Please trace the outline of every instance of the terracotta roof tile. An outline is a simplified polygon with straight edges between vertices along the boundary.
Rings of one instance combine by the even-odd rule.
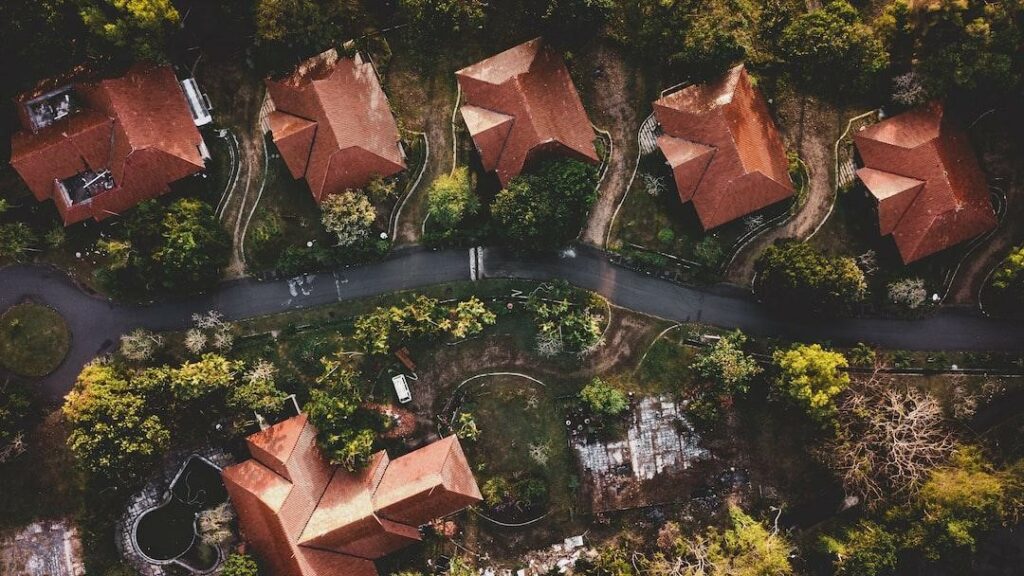
[[[140,202],[167,192],[171,183],[203,170],[204,162],[199,151],[202,141],[175,75],[168,67],[135,66],[123,77],[73,85],[73,92],[82,101],[84,109],[37,131],[27,127],[12,137],[12,164],[39,200],[52,198],[68,224],[90,217],[99,220],[128,209]],[[98,173],[107,170],[113,175],[115,186],[96,195],[90,200],[70,205],[54,182],[88,171]],[[18,103],[24,106],[25,96]]]
[[[364,471],[355,474],[327,464],[315,443],[316,431],[304,415],[280,423],[249,438],[249,444],[255,459],[224,469],[223,476],[245,537],[277,576],[377,576],[373,561],[420,540],[418,527],[422,522],[408,522],[382,514],[376,497],[382,490],[395,491],[395,483],[403,479],[415,485],[414,503],[404,494],[400,509],[418,519],[430,509],[436,514],[423,521],[453,513],[479,500],[479,492],[458,442],[454,437],[432,444],[392,462],[384,452],[377,453]],[[429,485],[437,488],[432,494],[421,493]]]
[[[790,197],[793,193],[793,186],[788,174],[788,164],[781,138],[772,120],[764,99],[752,84],[743,66],[736,66],[716,82],[689,86],[666,96],[654,103],[655,115],[664,133],[657,141],[672,168],[682,202],[692,201],[704,229],[711,229]],[[699,152],[700,159],[696,165],[691,162]]]
[[[506,185],[540,154],[560,154],[597,164],[599,160],[594,144],[595,135],[578,94],[562,58],[537,38],[458,71],[456,76],[462,91],[465,104],[460,109],[486,169],[495,171],[502,185]]]
[[[354,58],[339,58],[336,51],[331,50],[305,62],[291,76],[279,81],[267,79],[266,84],[278,114],[270,116],[271,130],[289,169],[296,178],[305,178],[315,199],[320,202],[328,195],[363,187],[375,176],[389,177],[405,169],[405,161],[400,146],[400,135],[388,101],[372,65],[358,55]],[[314,134],[309,134],[309,123],[315,126]]]
[[[984,176],[972,151],[966,134],[952,126],[946,119],[941,105],[933,104],[888,119],[871,126],[853,136],[864,167],[857,174],[878,201],[879,230],[883,235],[891,233],[904,263],[912,262],[989,231],[997,225]]]
[[[397,521],[417,526],[460,510],[481,500],[481,496],[460,444],[455,436],[450,436],[395,460],[389,466],[379,487],[374,496],[375,507],[381,516]]]

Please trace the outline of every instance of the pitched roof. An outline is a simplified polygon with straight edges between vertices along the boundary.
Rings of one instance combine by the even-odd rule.
[[[367,467],[356,474],[328,465],[316,444],[316,430],[302,414],[250,436],[248,443],[253,459],[224,469],[223,477],[246,539],[277,576],[377,576],[374,561],[421,539],[418,527],[436,518],[452,514],[480,500],[478,489],[457,439],[452,436],[392,461],[385,452],[376,453]],[[389,514],[385,514],[379,498],[387,501]],[[410,491],[402,488],[406,483],[413,487]]]
[[[682,202],[692,202],[703,227],[711,229],[785,199],[793,194],[793,186],[788,173],[788,164],[781,138],[772,120],[764,99],[752,84],[744,66],[735,67],[715,82],[689,86],[662,98],[654,103],[655,115],[663,131],[657,142],[672,169]]]
[[[595,135],[582,103],[562,58],[537,38],[455,72],[464,100],[461,112],[487,171],[495,171],[502,185],[508,184],[537,155],[555,152],[593,163],[600,162],[594,144]]]
[[[194,123],[182,90],[170,67],[152,67],[139,65],[134,67],[123,77],[73,85],[72,91],[82,104],[82,109],[35,131],[26,114],[22,114],[23,130],[13,135],[11,162],[38,200],[53,199],[67,224],[91,217],[98,220],[128,209],[143,200],[158,196],[168,191],[170,183],[201,171],[205,166],[201,151],[202,139]],[[89,200],[71,204],[56,183],[84,173],[101,173],[107,171],[112,175],[114,186],[95,195]],[[16,100],[23,109],[35,94],[26,94]]]
[[[400,147],[400,135],[386,96],[372,65],[357,54],[354,58],[340,58],[335,50],[330,50],[303,63],[289,76],[281,80],[266,80],[266,86],[276,109],[269,118],[273,139],[294,178],[305,178],[315,199],[320,203],[327,195],[364,187],[375,176],[391,176],[405,169],[404,157]]]
[[[942,105],[930,104],[893,117],[868,127],[853,136],[864,167],[856,173],[878,202],[879,229],[883,235],[891,234],[904,263],[910,263],[993,229],[997,224],[986,181],[965,133],[946,121]]]

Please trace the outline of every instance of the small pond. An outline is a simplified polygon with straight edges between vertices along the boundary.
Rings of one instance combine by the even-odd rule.
[[[134,529],[134,540],[139,551],[148,559],[157,564],[177,563],[192,571],[202,572],[212,569],[220,557],[217,551],[199,541],[197,526],[197,515],[204,510],[215,507],[227,500],[227,493],[220,476],[220,469],[202,457],[193,455],[188,458],[172,482],[169,491],[163,504],[144,513],[139,518]]]

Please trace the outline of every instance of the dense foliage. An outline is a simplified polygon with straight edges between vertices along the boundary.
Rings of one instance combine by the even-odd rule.
[[[991,281],[991,286],[1000,305],[1007,310],[1017,310],[1024,301],[1024,246],[1019,246],[1014,249],[1006,259],[996,270]]]
[[[867,286],[864,275],[852,258],[827,256],[805,243],[794,241],[782,241],[768,247],[757,260],[754,291],[766,304],[778,310],[799,315],[832,316],[850,314],[866,298]]]
[[[467,167],[459,167],[450,174],[446,174],[439,177],[433,182],[427,192],[429,216],[432,227],[440,227],[440,236],[445,237],[450,236],[455,230],[466,218],[475,216],[480,211],[480,201],[474,189],[474,181]]]
[[[208,290],[218,282],[229,259],[231,242],[227,233],[221,226],[210,205],[200,200],[185,198],[176,201],[167,206],[153,200],[141,203],[129,215],[125,223],[126,237],[107,240],[99,245],[108,255],[108,264],[97,272],[97,279],[110,292],[122,295],[164,294],[192,294]]]
[[[360,342],[366,352],[373,354],[386,354],[406,341],[414,338],[447,336],[454,339],[460,339],[477,334],[487,326],[496,323],[496,317],[481,300],[474,297],[449,305],[443,305],[436,299],[421,295],[399,306],[379,307],[369,313],[357,318],[355,322],[355,339]]]
[[[255,559],[247,554],[235,552],[229,555],[221,566],[220,574],[223,576],[259,576],[260,572],[259,567]]]
[[[851,384],[849,374],[843,370],[849,366],[847,360],[841,353],[826,349],[817,343],[810,345],[797,345],[787,350],[779,350],[774,353],[773,358],[779,373],[775,383],[782,394],[790,398],[803,408],[815,419],[823,422],[833,417],[836,411],[835,398]]]
[[[567,282],[559,280],[540,287],[531,294],[527,301],[526,307],[532,314],[538,330],[537,342],[538,350],[543,356],[552,356],[563,353],[585,355],[600,345],[603,332],[601,311],[604,303],[596,295],[573,289]]]
[[[305,409],[310,421],[318,429],[318,444],[332,463],[353,471],[358,470],[365,466],[373,452],[377,435],[384,427],[386,422],[381,414],[362,405],[363,395],[356,373],[346,368],[339,360],[323,359],[323,374],[318,380],[316,388],[312,390]]]
[[[187,435],[205,430],[216,422],[248,422],[252,410],[280,406],[284,396],[274,385],[264,383],[259,394],[243,385],[236,387],[236,381],[243,367],[240,363],[209,353],[198,360],[175,367],[164,366],[134,370],[109,362],[94,361],[84,368],[64,402],[62,412],[71,429],[68,445],[82,467],[104,479],[118,483],[131,482],[147,471],[170,445],[171,431]]]
[[[783,31],[780,43],[782,57],[795,77],[805,89],[832,94],[864,93],[877,85],[880,74],[888,68],[888,56],[882,43],[871,28],[862,22],[856,9],[844,0],[833,0],[822,7],[797,17]]]
[[[582,389],[579,394],[579,398],[591,413],[600,416],[611,417],[618,416],[628,408],[629,404],[625,393],[600,378],[595,378]]]
[[[546,250],[563,247],[577,237],[590,207],[596,200],[597,167],[570,158],[544,161],[535,169],[512,180],[507,187],[498,193],[491,207],[491,212],[495,221],[497,235],[513,249],[525,251]]]

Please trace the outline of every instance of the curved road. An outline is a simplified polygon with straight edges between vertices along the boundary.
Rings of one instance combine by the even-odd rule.
[[[63,272],[44,267],[16,265],[0,271],[0,311],[28,297],[54,307],[66,318],[73,333],[71,351],[59,369],[40,382],[43,392],[57,400],[69,390],[81,367],[95,356],[113,349],[120,335],[138,326],[160,331],[189,327],[192,314],[216,308],[231,321],[454,281],[470,281],[470,257],[466,250],[432,251],[414,248],[397,251],[388,259],[375,264],[305,277],[301,283],[287,280],[260,282],[250,279],[227,282],[214,294],[145,306],[120,305],[82,292]],[[1024,330],[1017,324],[987,318],[967,309],[945,309],[930,318],[912,321],[867,318],[816,322],[791,320],[772,315],[743,290],[725,285],[701,289],[680,286],[613,265],[596,249],[579,246],[572,256],[519,257],[496,249],[485,249],[481,258],[480,277],[543,280],[560,278],[608,297],[616,305],[675,321],[688,321],[741,329],[750,334],[840,344],[864,342],[895,349],[975,350],[1024,351]]]

